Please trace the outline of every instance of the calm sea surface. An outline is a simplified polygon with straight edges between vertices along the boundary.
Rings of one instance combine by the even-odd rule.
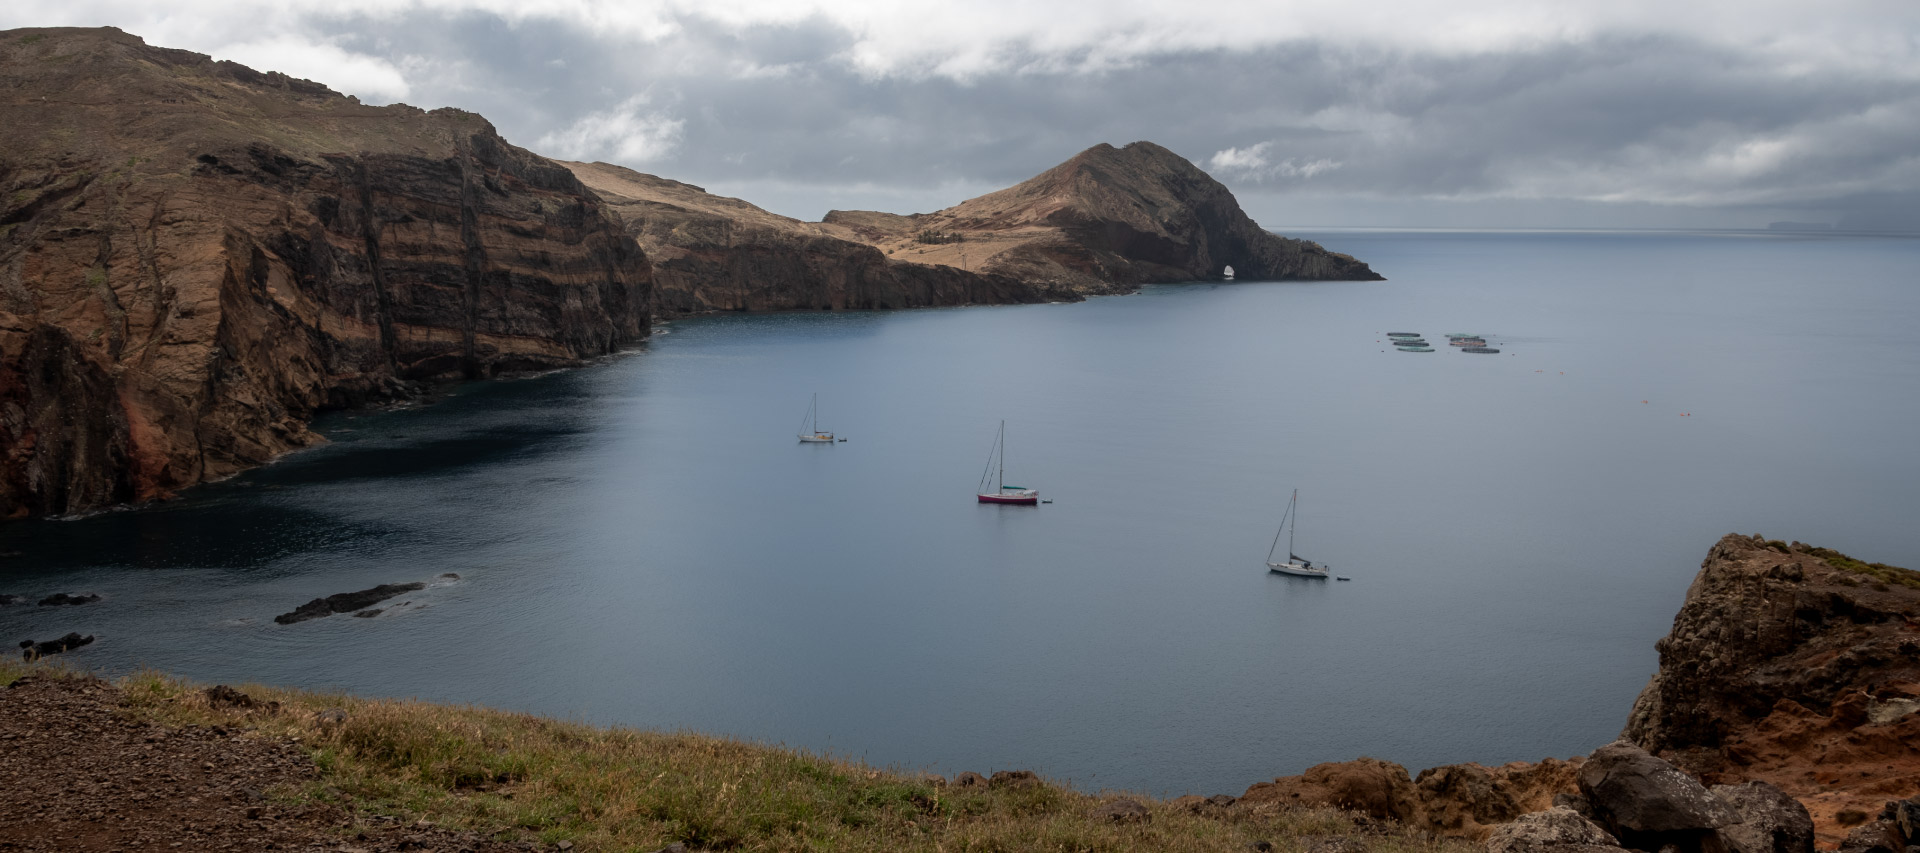
[[[1708,546],[1729,531],[1822,543],[1867,559],[1919,567],[1920,239],[1717,234],[1346,232],[1306,235],[1371,262],[1387,283],[1182,285],[1074,304],[891,312],[719,317],[675,323],[639,351],[584,370],[458,388],[436,405],[323,419],[331,444],[153,508],[1,527],[0,593],[101,592],[104,602],[75,608],[0,607],[0,636],[9,642],[79,630],[101,638],[68,658],[111,673],[147,665],[209,682],[256,681],[491,705],[599,722],[719,733],[940,773],[1029,767],[1085,788],[1211,794],[1362,753],[1420,767],[1580,754],[1614,737],[1656,661],[1654,652]],[[379,616],[276,625],[272,617],[314,597],[448,572],[462,579],[401,598]],[[1297,551],[1353,579],[1346,583],[1270,576],[1262,563],[1291,490],[1300,489]],[[1007,478],[1055,502],[1031,508],[977,505],[974,491],[1001,419],[1007,420]],[[794,437],[812,393],[840,445],[799,445]],[[1387,331],[1425,332],[1441,352],[1408,355],[1381,343]],[[1501,355],[1450,352],[1442,334],[1486,332]]]

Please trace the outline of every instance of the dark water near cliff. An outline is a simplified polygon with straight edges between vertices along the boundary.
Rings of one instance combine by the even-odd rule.
[[[333,444],[156,508],[1,528],[0,592],[100,591],[107,599],[82,608],[0,608],[0,638],[97,632],[74,662],[115,672],[148,665],[208,681],[253,680],[494,705],[599,721],[718,732],[941,772],[1031,767],[1086,787],[1222,793],[1318,762],[1370,754],[1418,767],[1578,754],[1613,737],[1655,662],[1653,652],[1707,546],[1732,530],[1828,544],[1866,558],[1920,567],[1913,488],[1920,479],[1920,240],[1708,234],[1347,233],[1317,235],[1393,277],[1388,283],[1185,285],[1077,304],[858,314],[727,317],[680,323],[641,352],[587,370],[462,388],[437,406],[325,420]],[[275,626],[271,617],[315,596],[452,571],[463,576],[378,617]],[[1299,553],[1332,563],[1350,584],[1269,576],[1261,565],[1290,489],[1302,490]],[[1008,419],[1009,478],[1058,502],[1036,508],[978,506],[971,496],[1000,418]],[[1385,331],[1491,332],[1502,355],[1383,353]],[[794,430],[813,391],[845,445],[797,446]]]

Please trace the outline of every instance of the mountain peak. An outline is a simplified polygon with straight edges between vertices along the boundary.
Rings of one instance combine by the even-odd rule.
[[[1101,142],[1026,181],[929,215],[895,219],[894,232],[885,231],[886,219],[840,212],[828,220],[857,224],[891,257],[1009,274],[1024,279],[1066,282],[1084,292],[1112,292],[1147,283],[1219,278],[1228,265],[1240,279],[1315,280],[1379,280],[1367,264],[1306,241],[1291,240],[1266,232],[1244,214],[1231,191],[1179,154],[1147,140],[1118,147]]]

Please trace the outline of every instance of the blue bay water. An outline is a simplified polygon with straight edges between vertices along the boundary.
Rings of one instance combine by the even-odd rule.
[[[1362,753],[1419,767],[1582,754],[1617,734],[1701,557],[1718,536],[1735,531],[1825,544],[1868,559],[1920,567],[1914,524],[1920,414],[1920,240],[1713,233],[1348,232],[1305,235],[1369,261],[1389,282],[1186,284],[1075,304],[701,318],[677,323],[638,351],[583,370],[457,388],[435,405],[322,419],[331,444],[150,508],[1,528],[0,593],[102,592],[104,602],[75,608],[0,607],[5,639],[97,633],[73,661],[113,673],[147,665],[209,682],[256,681],[490,705],[605,723],[707,731],[940,773],[1029,767],[1084,788],[1213,794]],[[462,579],[401,598],[382,616],[275,625],[270,618],[316,596],[447,573]],[[1297,550],[1352,582],[1274,577],[1262,565],[1290,491],[1301,490]],[[1056,502],[1033,508],[977,505],[972,495],[1001,419],[1007,420],[1007,478]],[[1385,332],[1487,332],[1500,355],[1393,352]],[[793,438],[812,393],[842,445],[800,445]]]

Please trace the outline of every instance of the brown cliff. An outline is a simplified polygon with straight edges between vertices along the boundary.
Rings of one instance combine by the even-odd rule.
[[[1307,241],[1284,238],[1265,231],[1245,215],[1229,190],[1183,157],[1150,142],[1136,142],[1121,148],[1100,144],[1030,180],[935,213],[906,216],[860,211],[831,211],[823,221],[882,249],[891,258],[946,265],[1068,287],[1083,293],[1118,293],[1146,283],[1217,279],[1229,265],[1239,280],[1381,280],[1365,263]]]
[[[1849,833],[1871,835],[1885,828],[1872,820],[1889,803],[1920,791],[1920,650],[1920,572],[1857,560],[1829,549],[1730,534],[1711,548],[1666,638],[1657,643],[1661,666],[1632,708],[1623,738],[1675,764],[1731,802],[1743,795],[1733,786],[1770,785],[1807,807],[1813,835],[1826,847],[1838,846]],[[1254,784],[1242,799],[1351,809],[1452,837],[1484,839],[1497,827],[1586,791],[1578,782],[1587,758],[1486,767],[1469,763],[1427,769],[1413,778],[1398,764],[1371,759],[1316,765],[1302,774]]]
[[[687,314],[722,311],[882,309],[971,304],[1026,303],[1080,299],[1071,291],[1002,274],[890,259],[870,245],[852,240],[845,229],[778,216],[741,200],[706,193],[702,188],[605,163],[568,163],[564,164],[611,208],[649,257],[654,271],[654,305],[661,314]]]
[[[173,489],[226,475],[317,439],[305,426],[317,410],[401,394],[405,380],[488,375],[504,370],[577,364],[643,336],[650,323],[647,261],[596,197],[563,167],[504,142],[483,118],[464,111],[365,106],[313,83],[145,44],[138,38],[110,28],[0,31],[0,517],[67,512],[163,496]]]
[[[1920,786],[1920,704],[1920,572],[1858,561],[1827,549],[1730,534],[1713,546],[1666,638],[1657,643],[1661,667],[1636,702],[1623,736],[1713,783],[1770,782],[1807,805],[1824,843],[1836,843],[1849,827],[1879,813],[1885,801],[1911,796]]]

